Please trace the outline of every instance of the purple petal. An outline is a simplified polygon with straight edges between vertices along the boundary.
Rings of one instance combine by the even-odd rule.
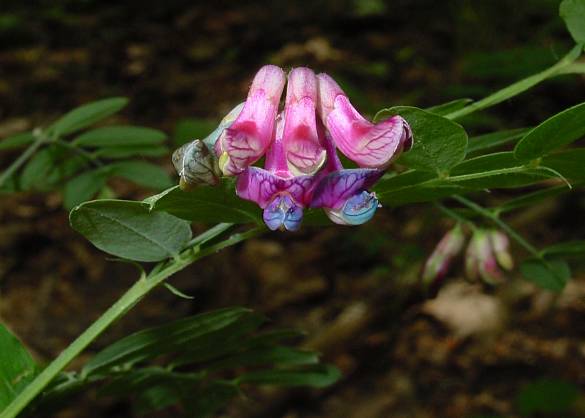
[[[373,185],[383,174],[383,170],[371,169],[347,169],[330,173],[320,180],[312,193],[311,207],[316,208],[322,207],[332,209],[339,209],[343,207],[347,201],[359,192],[365,190]]]
[[[263,214],[263,220],[270,230],[284,230],[295,231],[300,228],[303,216],[303,208],[296,204],[296,202],[287,194],[279,194],[265,207]]]
[[[263,169],[256,167],[250,167],[237,177],[236,192],[239,197],[248,200],[256,202],[263,210],[268,205],[277,194],[288,194],[300,207],[307,206],[309,202],[307,198],[315,180],[313,176],[299,176],[288,178],[283,178],[275,175]]]

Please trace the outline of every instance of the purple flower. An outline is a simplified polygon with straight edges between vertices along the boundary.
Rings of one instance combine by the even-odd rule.
[[[303,218],[303,208],[309,204],[315,177],[310,175],[295,176],[289,171],[282,138],[283,126],[282,114],[278,116],[276,136],[266,155],[265,168],[249,167],[237,177],[236,192],[239,197],[256,202],[264,210],[263,215],[264,222],[272,230],[286,230],[295,231],[299,229]]]
[[[316,76],[313,71],[307,68],[295,68],[289,73],[285,106],[285,118],[283,140],[283,144],[289,169],[295,175],[315,174],[323,165],[326,156],[324,148],[320,142],[317,130],[316,105],[318,92]]]
[[[445,277],[448,271],[452,261],[459,253],[462,249],[465,240],[465,236],[462,227],[458,224],[452,229],[441,239],[432,253],[426,262],[424,267],[422,277],[425,284],[436,289],[440,283]]]
[[[412,133],[408,124],[401,116],[394,116],[374,124],[370,122],[360,115],[351,104],[347,96],[335,81],[326,74],[318,74],[319,104],[318,109],[323,122],[330,133],[336,145],[344,155],[356,162],[360,167],[377,168],[385,168],[404,150],[408,150],[412,143]]]
[[[246,102],[241,112],[233,123],[222,132],[215,146],[216,152],[219,157],[219,166],[224,175],[236,175],[242,173],[245,169],[258,160],[265,154],[274,136],[275,121],[281,96],[285,83],[285,74],[278,66],[268,65],[260,68],[253,81]]]
[[[371,219],[379,206],[380,206],[375,194],[367,191],[383,174],[382,170],[365,168],[355,169],[344,169],[335,151],[335,146],[329,136],[325,134],[324,143],[327,154],[327,163],[323,170],[319,173],[315,188],[312,193],[310,206],[314,208],[323,208],[328,217],[337,224],[350,225],[360,225]]]

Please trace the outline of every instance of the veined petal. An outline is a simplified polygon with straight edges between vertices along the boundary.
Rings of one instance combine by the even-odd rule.
[[[373,216],[380,205],[375,193],[371,193],[364,190],[355,194],[347,200],[343,206],[339,209],[326,209],[324,210],[327,216],[335,223],[345,225],[360,225],[370,220]]]
[[[255,77],[249,92],[248,97],[241,112],[231,126],[223,131],[219,138],[218,150],[220,155],[220,168],[225,175],[235,175],[240,173],[263,156],[273,139],[275,119],[277,115],[279,102],[285,83],[285,77],[283,71],[278,67],[270,65],[261,68]]]
[[[256,202],[264,210],[277,194],[287,193],[301,207],[306,206],[309,202],[307,199],[313,186],[315,180],[313,176],[299,176],[287,178],[280,177],[266,170],[256,167],[250,167],[237,177],[236,192],[239,197],[248,200]]]
[[[360,193],[373,185],[383,174],[383,170],[371,169],[343,169],[345,170],[335,171],[327,175],[319,181],[312,193],[311,207],[318,208],[320,207],[337,210],[342,208],[353,196]]]
[[[368,121],[352,106],[347,96],[335,81],[326,74],[318,74],[319,103],[318,110],[337,147],[348,157],[362,167],[375,168],[385,168],[398,156],[401,151],[409,149],[412,143],[412,133],[406,121],[399,116],[394,116],[375,124]]]
[[[219,178],[220,174],[217,160],[213,154],[204,143],[203,141],[197,139],[182,146],[173,152],[172,157],[172,162],[180,177],[180,187],[184,190],[189,190],[201,184],[214,185],[219,184]]]
[[[379,168],[387,167],[412,140],[409,127],[406,121],[400,116],[394,116],[374,124],[363,118],[353,107],[346,96],[339,95],[335,100],[335,106],[327,118],[326,124],[337,147],[348,157],[362,167]]]
[[[294,175],[315,174],[323,164],[326,158],[325,150],[320,142],[317,130],[316,117],[316,103],[318,94],[316,77],[313,71],[307,68],[295,68],[289,73],[285,110],[285,119],[284,132],[282,138],[289,169]]]
[[[276,195],[263,211],[263,220],[270,230],[284,230],[295,231],[299,229],[301,225],[303,216],[303,208],[296,203],[287,193]]]

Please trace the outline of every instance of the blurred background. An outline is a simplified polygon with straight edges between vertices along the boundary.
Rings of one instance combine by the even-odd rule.
[[[368,115],[391,105],[429,106],[464,97],[476,99],[557,62],[574,44],[558,15],[558,0],[505,1],[345,0],[246,2],[49,0],[28,2],[5,0],[0,4],[0,138],[49,123],[62,113],[85,102],[111,96],[127,96],[132,100],[116,122],[149,126],[168,132],[170,148],[209,133],[227,111],[243,100],[255,71],[266,62],[284,67],[307,66],[330,74],[343,85],[356,107]],[[457,267],[436,299],[426,300],[415,287],[425,257],[452,223],[430,206],[414,205],[379,211],[374,220],[361,228],[305,228],[297,233],[271,233],[224,251],[177,275],[171,282],[195,300],[183,300],[162,288],[152,294],[107,333],[73,366],[79,366],[95,351],[130,332],[179,317],[224,306],[243,305],[267,314],[277,326],[294,326],[308,333],[302,344],[323,352],[323,360],[338,365],[345,377],[328,390],[252,390],[229,406],[223,417],[421,417],[585,417],[585,261],[574,262],[574,277],[562,295],[553,297],[513,274],[497,288],[464,282]],[[70,228],[58,192],[0,195],[0,315],[42,362],[52,359],[127,289],[138,275],[132,267],[111,261]],[[584,100],[584,77],[567,76],[548,81],[527,93],[462,121],[471,136],[500,129],[532,126],[563,109]],[[575,192],[516,213],[507,220],[537,246],[584,237],[585,195]],[[72,403],[59,417],[135,417],[130,402],[98,398],[90,393]],[[120,198],[139,199],[153,193],[119,179],[110,185]],[[479,196],[483,203],[514,195],[510,191]],[[16,151],[0,154],[2,167],[19,156]],[[170,155],[154,160],[171,171]],[[551,412],[538,403],[559,404]],[[514,248],[519,259],[527,255]]]

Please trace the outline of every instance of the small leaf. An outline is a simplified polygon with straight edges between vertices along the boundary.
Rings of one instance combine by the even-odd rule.
[[[510,200],[504,203],[497,208],[501,213],[532,205],[541,201],[547,198],[556,196],[562,193],[567,191],[569,189],[564,185],[549,188],[522,195],[516,198]]]
[[[137,156],[142,157],[161,157],[169,154],[169,150],[166,146],[160,145],[134,145],[130,146],[125,146],[105,147],[97,149],[94,153],[99,158],[119,159]]]
[[[82,134],[73,140],[73,144],[85,147],[113,147],[126,146],[149,145],[155,145],[164,142],[166,138],[166,134],[158,130],[145,127],[131,126],[107,126],[88,131]]]
[[[563,0],[560,5],[559,10],[559,14],[564,21],[571,35],[577,44],[585,44],[585,0]]]
[[[24,390],[29,383],[34,379],[38,371],[37,367],[31,356],[18,339],[7,330],[6,327],[0,324],[0,412],[20,393]]]
[[[395,107],[390,109],[395,114],[399,114],[407,120],[413,130],[413,148],[399,157],[399,163],[403,164],[410,168],[426,171],[432,171],[440,173],[445,173],[464,159],[467,146],[467,135],[465,131],[460,125],[445,118],[413,107]]]
[[[271,347],[258,347],[235,354],[227,358],[211,364],[207,368],[214,371],[227,369],[234,367],[263,365],[304,365],[317,364],[319,360],[318,354],[311,351],[305,351],[283,346],[273,346]]]
[[[55,176],[51,174],[55,173],[56,162],[58,151],[53,147],[48,147],[36,152],[36,153],[28,162],[25,166],[20,176],[20,187],[24,190],[34,190],[47,191],[56,181]]]
[[[481,151],[483,151],[504,145],[521,138],[529,131],[529,128],[520,128],[492,133],[470,138],[467,149],[467,155]]]
[[[236,323],[246,316],[250,316],[250,310],[242,308],[227,308],[174,321],[168,324],[140,331],[122,339],[106,348],[94,356],[85,366],[82,371],[83,376],[87,376],[105,371],[113,367],[127,364],[131,364],[148,359],[152,359],[162,354],[171,352],[179,347],[189,347],[195,340],[200,344],[209,336]]]
[[[72,227],[83,235],[98,248],[112,255],[137,261],[153,262],[176,256],[184,247],[191,237],[191,231],[188,223],[164,212],[150,212],[147,205],[140,202],[117,200],[99,200],[84,203],[74,209],[70,215],[70,222]]]
[[[0,141],[0,150],[8,150],[22,147],[31,143],[35,140],[35,138],[32,132],[26,132],[24,133],[20,133],[6,138]]]
[[[551,168],[561,173],[565,177],[574,180],[581,181],[585,180],[585,148],[572,148],[543,157],[541,165]]]
[[[568,265],[564,260],[558,259],[543,260],[534,258],[524,261],[520,266],[520,270],[525,278],[542,288],[555,292],[559,292],[563,290],[571,275],[570,269]]]
[[[69,210],[81,203],[89,200],[95,196],[105,185],[107,177],[107,173],[102,169],[95,169],[97,170],[88,171],[68,181],[65,185],[63,193],[63,204],[66,209]]]
[[[577,401],[580,391],[578,387],[573,384],[559,380],[542,379],[525,386],[518,395],[517,403],[521,414],[527,417],[537,414],[542,414],[558,416],[567,413],[573,404]]]
[[[576,240],[574,241],[564,242],[550,246],[542,250],[541,253],[544,256],[579,256],[585,253],[585,240]]]
[[[76,108],[72,110],[60,118],[50,126],[49,130],[58,136],[65,135],[78,131],[91,125],[117,112],[125,106],[128,102],[128,98],[118,97],[101,100],[89,103]]]
[[[464,99],[459,99],[448,102],[438,105],[431,107],[425,109],[425,111],[441,116],[445,116],[464,107],[474,100],[467,98],[462,98]]]
[[[183,191],[176,186],[146,200],[153,211],[164,211],[180,218],[195,222],[214,223],[220,222],[241,223],[255,223],[260,224],[262,221],[260,209],[253,203],[236,197],[233,181],[225,179],[220,186],[202,186],[188,192]]]
[[[337,368],[327,365],[321,365],[310,367],[303,370],[265,370],[246,373],[240,376],[236,381],[241,384],[247,383],[264,384],[289,387],[306,386],[318,388],[323,388],[331,385],[338,381],[341,376],[340,372]]]
[[[514,150],[515,156],[518,160],[523,161],[533,160],[548,154],[554,150],[570,143],[582,137],[585,133],[585,102],[556,114],[530,131],[519,141]]]
[[[116,176],[120,176],[137,184],[148,188],[161,190],[172,186],[173,184],[169,174],[159,166],[154,164],[142,161],[125,161],[123,162],[115,163],[111,165],[111,175]]]

